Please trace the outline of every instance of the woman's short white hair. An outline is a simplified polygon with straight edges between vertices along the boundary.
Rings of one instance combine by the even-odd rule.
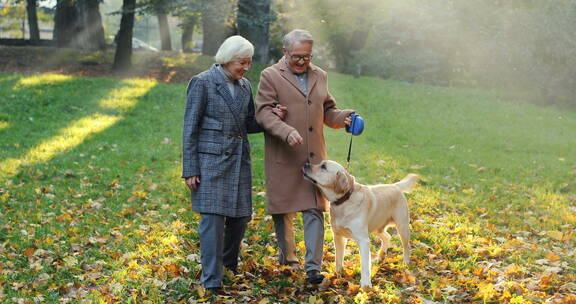
[[[294,43],[299,42],[309,42],[313,44],[314,40],[310,32],[306,30],[298,29],[294,29],[283,37],[283,46],[285,49],[289,49]]]
[[[253,57],[254,52],[254,48],[252,44],[246,39],[239,35],[235,35],[230,37],[225,40],[219,48],[214,58],[216,63],[221,64],[226,64],[236,59]]]

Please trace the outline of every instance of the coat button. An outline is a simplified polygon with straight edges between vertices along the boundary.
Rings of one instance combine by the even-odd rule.
[[[312,103],[312,101],[310,100],[308,100],[308,105],[311,105]]]
[[[313,127],[311,125],[309,128],[310,133],[311,132],[313,131]]]
[[[232,137],[233,136],[229,135],[228,134],[227,139],[231,139]]]
[[[313,152],[311,152],[309,153],[310,157],[314,157],[315,153]]]
[[[224,154],[224,155],[229,156],[231,153],[228,151],[227,150]]]
[[[240,135],[237,136],[238,139],[242,139],[242,136]]]

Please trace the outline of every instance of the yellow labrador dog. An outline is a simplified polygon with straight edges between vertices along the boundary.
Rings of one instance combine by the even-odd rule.
[[[347,172],[343,166],[334,161],[326,160],[316,165],[305,165],[302,170],[304,177],[317,186],[331,203],[330,211],[331,219],[331,226],[334,238],[336,267],[337,272],[342,271],[345,247],[348,239],[353,238],[359,246],[361,258],[361,288],[371,288],[371,261],[369,233],[373,233],[379,237],[381,241],[379,257],[382,257],[390,246],[391,235],[386,230],[391,226],[395,226],[401,239],[403,247],[403,260],[407,265],[410,259],[409,212],[404,192],[409,193],[419,177],[414,174],[409,174],[398,183],[367,186],[355,182],[355,178]]]

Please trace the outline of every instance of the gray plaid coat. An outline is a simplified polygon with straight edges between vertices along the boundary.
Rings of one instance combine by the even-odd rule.
[[[254,118],[254,104],[250,82],[244,78],[237,83],[235,89],[236,96],[232,97],[225,80],[224,76],[218,69],[217,65],[213,65],[210,69],[199,74],[192,78],[187,89],[187,103],[185,111],[183,134],[183,170],[182,177],[200,176],[200,183],[198,188],[192,192],[192,206],[194,211],[202,213],[210,213],[233,217],[251,216],[252,212],[252,184],[250,150],[247,133],[255,133],[263,131]]]

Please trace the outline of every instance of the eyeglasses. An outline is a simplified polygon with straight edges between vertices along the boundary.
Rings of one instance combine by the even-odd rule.
[[[305,62],[310,61],[313,56],[312,54],[308,55],[291,55],[289,54],[291,59],[294,61],[299,62],[300,60],[307,61]]]

